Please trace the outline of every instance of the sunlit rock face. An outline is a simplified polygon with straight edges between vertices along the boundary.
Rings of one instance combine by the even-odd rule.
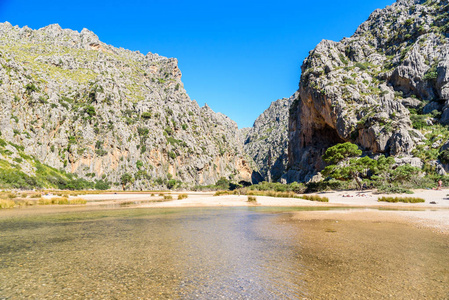
[[[313,50],[303,63],[299,90],[290,110],[288,158],[289,164],[288,181],[307,181],[326,165],[321,158],[327,148],[337,143],[348,141],[358,144],[367,153],[381,153],[398,156],[411,156],[416,154],[415,149],[427,141],[422,131],[413,128],[410,112],[430,113],[434,114],[425,121],[429,124],[449,124],[449,83],[448,60],[449,8],[448,1],[432,1],[404,0],[396,3],[382,10],[376,10],[357,30],[354,35],[339,42],[324,40]]]
[[[171,178],[191,186],[197,184],[213,184],[221,177],[231,178],[235,180],[250,180],[252,171],[244,157],[237,124],[224,115],[213,111],[207,106],[201,107],[189,98],[184,88],[176,59],[163,57],[152,53],[146,55],[102,43],[96,35],[87,29],[78,32],[62,28],[57,24],[36,30],[4,23],[0,27],[0,130],[2,139],[23,146],[26,153],[53,167],[77,174],[86,179],[105,179],[116,184],[125,172],[133,176],[133,189],[147,189],[161,187]],[[11,159],[1,153],[0,159]]]

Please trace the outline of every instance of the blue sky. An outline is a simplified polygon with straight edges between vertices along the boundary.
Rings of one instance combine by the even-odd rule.
[[[366,20],[372,11],[392,4],[395,0],[377,0],[365,1],[355,0],[337,1],[333,0],[303,1],[240,1],[234,0],[222,1],[182,0],[165,1],[161,0],[141,1],[137,0],[119,1],[114,0],[102,1],[30,1],[0,0],[0,22],[8,21],[12,24],[37,29],[53,23],[59,23],[62,27],[81,31],[84,27],[96,33],[103,42],[116,46],[139,51],[145,54],[151,52],[178,59],[187,93],[201,105],[207,104],[215,111],[224,113],[237,122],[240,128],[252,126],[253,122],[274,100],[290,96],[296,91],[300,77],[300,67],[309,52],[323,39],[339,40],[352,35],[360,23]]]

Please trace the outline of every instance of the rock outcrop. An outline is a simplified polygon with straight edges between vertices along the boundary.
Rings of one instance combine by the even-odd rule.
[[[293,97],[280,99],[271,103],[270,107],[263,112],[256,120],[252,128],[244,128],[244,150],[253,160],[255,164],[257,172],[253,176],[253,181],[270,181],[277,182],[286,171],[288,160],[288,122],[289,108],[295,97],[295,94]]]
[[[38,30],[2,23],[0,27],[0,130],[2,139],[24,147],[24,152],[55,168],[75,173],[84,178],[101,178],[118,184],[122,175],[127,173],[133,176],[135,189],[149,189],[163,186],[170,179],[190,185],[215,183],[220,177],[232,178],[236,180],[250,180],[252,171],[244,157],[237,126],[232,120],[222,114],[213,112],[208,106],[200,107],[195,101],[191,101],[184,89],[176,59],[163,57],[152,53],[145,55],[102,43],[96,35],[87,29],[78,32],[52,25]]]
[[[428,151],[422,146],[426,144],[428,139],[418,126],[412,126],[412,121],[425,114],[432,113],[426,120],[427,124],[449,124],[449,47],[448,43],[449,25],[449,1],[431,0],[427,1],[411,0],[401,0],[385,9],[373,12],[367,21],[360,26],[352,37],[346,38],[339,42],[324,40],[316,47],[304,61],[298,95],[292,105],[289,123],[289,181],[307,181],[326,165],[321,158],[328,147],[341,142],[350,141],[357,144],[367,153],[383,153],[387,155],[406,156],[418,155],[420,151]]]

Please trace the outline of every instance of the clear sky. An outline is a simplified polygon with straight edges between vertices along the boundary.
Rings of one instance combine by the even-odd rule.
[[[323,39],[339,40],[352,35],[360,24],[367,19],[372,11],[392,4],[395,0],[362,0],[270,1],[220,0],[216,1],[192,0],[152,0],[148,1],[130,0],[110,0],[44,1],[0,0],[0,22],[8,21],[12,24],[36,29],[58,22],[62,27],[80,31],[87,28],[97,34],[101,41],[111,45],[139,51],[145,54],[151,52],[178,59],[187,93],[201,105],[208,104],[215,112],[222,112],[238,123],[240,128],[252,126],[255,119],[276,99],[290,96],[296,91],[300,77],[300,67],[309,52]]]

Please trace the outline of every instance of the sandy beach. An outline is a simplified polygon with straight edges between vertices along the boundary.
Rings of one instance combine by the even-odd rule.
[[[337,210],[303,211],[296,212],[296,218],[305,219],[359,220],[399,222],[412,224],[416,226],[430,228],[439,232],[449,233],[449,189],[442,190],[415,190],[413,195],[387,195],[402,197],[417,197],[425,199],[425,203],[394,203],[378,202],[378,198],[386,195],[376,194],[372,191],[366,191],[362,192],[354,191],[322,192],[316,194],[329,198],[329,203],[317,202],[293,198],[278,198],[263,196],[256,196],[257,203],[248,203],[246,195],[235,195],[213,196],[214,192],[203,192],[123,193],[111,193],[88,195],[81,196],[88,201],[88,205],[104,205],[125,204],[136,205],[140,207],[156,207],[163,208],[186,207],[236,207],[245,206],[296,207],[341,208]],[[177,196],[182,193],[188,194],[188,198],[177,201]],[[163,195],[170,194],[174,200],[164,200]]]
[[[376,202],[380,195],[369,192],[329,192],[317,194],[330,198],[328,203],[315,202],[299,199],[256,196],[257,203],[248,203],[245,195],[213,196],[213,192],[112,192],[78,196],[87,200],[87,205],[39,205],[0,210],[0,223],[3,227],[0,248],[9,250],[4,257],[10,262],[0,279],[6,282],[3,294],[7,296],[40,294],[42,298],[49,299],[73,294],[65,288],[67,281],[74,288],[84,293],[82,298],[92,298],[105,292],[105,283],[111,295],[118,295],[125,290],[134,298],[171,293],[185,281],[179,282],[187,274],[205,280],[206,289],[210,287],[210,279],[226,272],[223,278],[227,279],[238,269],[238,277],[230,283],[219,281],[219,291],[226,284],[238,283],[243,270],[250,270],[249,278],[269,278],[262,286],[273,283],[275,288],[279,288],[279,283],[288,285],[285,291],[293,286],[306,291],[309,299],[446,299],[448,294],[449,201],[447,197],[448,190],[416,190],[414,195],[399,195],[425,198],[425,203],[410,204]],[[262,273],[253,273],[254,257],[262,259],[260,265],[270,267],[269,272],[262,268]],[[39,274],[49,274],[45,281],[33,282],[33,278],[41,278]],[[22,289],[17,289],[17,281],[29,278]],[[177,200],[179,193],[188,194],[188,199]],[[159,280],[148,280],[148,269],[155,273],[151,276]],[[187,273],[171,274],[185,268]],[[253,287],[256,281],[248,281],[247,286]],[[169,193],[174,200],[163,199]],[[236,268],[226,268],[235,262]],[[118,283],[117,278],[124,279]]]

